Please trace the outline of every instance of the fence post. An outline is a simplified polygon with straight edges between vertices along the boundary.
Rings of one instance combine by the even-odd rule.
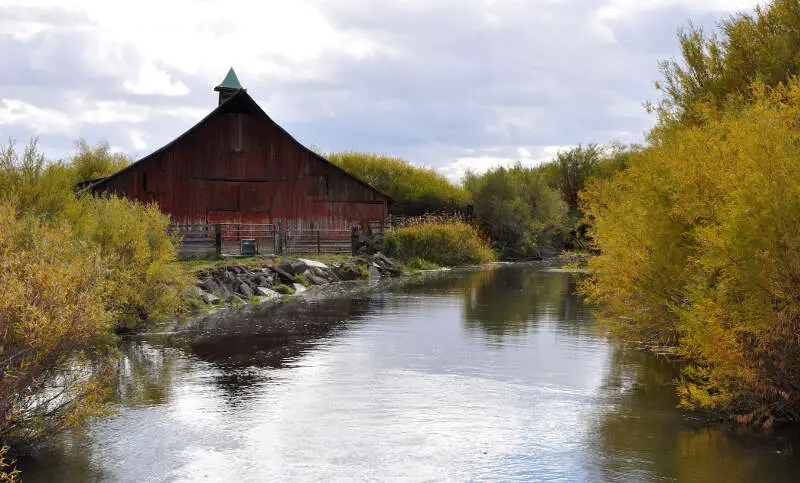
[[[351,229],[351,247],[352,255],[356,257],[359,248],[360,242],[360,230],[358,226],[353,226]]]
[[[281,251],[282,255],[289,255],[291,250],[290,245],[290,239],[288,222],[285,226],[282,222],[281,227]]]
[[[280,219],[276,219],[273,221],[274,227],[274,249],[275,255],[282,255],[283,251],[282,234],[282,222]]]
[[[317,254],[318,256],[321,252],[321,247],[320,232],[319,223],[315,224],[316,232],[316,236]]]
[[[221,257],[222,253],[222,241],[221,224],[214,224],[215,234],[215,249],[217,257]]]

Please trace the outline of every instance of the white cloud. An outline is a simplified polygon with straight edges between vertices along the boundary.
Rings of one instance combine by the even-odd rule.
[[[0,0],[0,8],[19,7],[36,7],[79,14],[85,19],[81,28],[89,32],[96,41],[85,57],[97,71],[122,75],[125,87],[136,93],[152,93],[156,87],[166,87],[166,94],[185,93],[187,86],[171,82],[167,71],[198,75],[211,79],[223,75],[228,66],[234,65],[247,78],[257,79],[276,75],[303,78],[314,77],[316,60],[333,53],[356,58],[363,58],[378,53],[381,47],[370,39],[352,32],[336,30],[309,0],[267,0],[245,5],[227,4],[223,2],[184,0],[144,0],[136,2],[113,2],[90,0],[75,0],[65,3],[58,0]],[[15,24],[5,27],[27,38],[58,28],[68,28],[39,22],[21,27]]]
[[[8,36],[17,41],[25,41],[53,30],[53,26],[44,22],[0,19],[0,36]]]
[[[557,146],[553,145],[529,148],[520,148],[516,151],[519,157],[494,156],[486,154],[478,156],[470,156],[460,157],[439,169],[440,172],[453,182],[459,183],[468,172],[481,174],[499,167],[509,167],[518,163],[524,166],[533,167],[552,160],[560,152],[571,148],[574,146]]]
[[[631,17],[642,11],[662,9],[673,6],[680,6],[691,12],[697,13],[720,12],[731,12],[747,10],[751,10],[756,2],[752,0],[651,0],[644,1],[639,0],[608,0],[598,10],[598,18],[612,20],[626,17]]]
[[[130,131],[131,142],[133,146],[136,151],[140,151],[144,150],[148,146],[144,138],[144,134],[141,131],[135,130]]]
[[[123,101],[95,101],[82,98],[77,98],[68,104],[65,111],[41,107],[19,100],[2,98],[0,102],[0,125],[11,126],[16,125],[27,126],[36,134],[46,134],[50,133],[77,136],[85,126],[126,125],[143,125],[157,116],[166,116],[194,122],[199,121],[206,112],[201,115],[200,110],[188,108],[157,108],[144,105],[131,104]],[[138,137],[131,137],[135,148],[140,149],[141,131]]]
[[[31,128],[38,133],[72,133],[70,120],[66,113],[51,109],[38,107],[19,100],[9,99],[0,99],[0,125],[10,126],[11,125],[23,125]]]
[[[170,96],[181,96],[190,93],[189,89],[183,82],[175,81],[171,78],[170,74],[152,65],[145,65],[137,74],[136,78],[126,80],[123,84],[124,88],[133,93],[138,94],[158,94]]]

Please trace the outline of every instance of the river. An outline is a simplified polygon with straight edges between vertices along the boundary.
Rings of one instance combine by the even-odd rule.
[[[397,284],[388,289],[246,311],[197,323],[191,330],[126,339],[114,394],[118,414],[92,423],[84,432],[62,436],[34,459],[22,461],[24,481],[99,481],[150,482],[173,481],[673,481],[734,482],[799,481],[800,457],[792,449],[800,443],[797,429],[784,429],[765,434],[726,425],[710,426],[699,417],[679,410],[672,383],[678,374],[671,362],[611,343],[598,334],[589,307],[573,295],[575,276],[551,266],[502,266],[485,270],[455,270]]]

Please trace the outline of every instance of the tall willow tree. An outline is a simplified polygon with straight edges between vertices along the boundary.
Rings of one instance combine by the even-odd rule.
[[[725,18],[720,24],[718,33],[707,34],[702,28],[691,25],[679,33],[682,56],[682,62],[673,59],[662,62],[661,67],[664,79],[656,84],[665,96],[656,108],[662,122],[692,125],[704,121],[702,110],[709,107],[718,109],[723,108],[731,97],[744,96],[751,99],[750,83],[758,81],[768,86],[775,86],[800,73],[800,0],[775,0],[765,6],[758,6],[752,13],[742,13]]]
[[[649,147],[631,154],[627,167],[606,180],[594,180],[582,195],[583,208],[591,222],[593,239],[600,254],[588,264],[593,275],[581,289],[600,305],[599,319],[620,337],[652,345],[673,347],[687,361],[679,386],[683,404],[690,407],[718,409],[736,416],[742,422],[756,421],[769,425],[778,419],[800,421],[800,186],[800,81],[795,77],[800,59],[800,10],[797,0],[778,0],[749,14],[741,14],[723,21],[719,35],[706,38],[697,28],[681,36],[685,64],[665,63],[665,97],[659,108],[660,122],[649,134]]]
[[[634,155],[631,167],[608,180],[594,183],[583,195],[586,212],[593,221],[593,237],[601,253],[589,263],[594,277],[583,289],[603,307],[599,317],[620,337],[674,347],[693,364],[687,367],[680,388],[686,406],[728,409],[747,421],[755,417],[767,422],[777,417],[800,420],[800,188],[800,83],[792,81],[771,91],[762,85],[754,88],[754,102],[719,115],[711,110],[700,128],[655,130],[652,135],[654,147]]]

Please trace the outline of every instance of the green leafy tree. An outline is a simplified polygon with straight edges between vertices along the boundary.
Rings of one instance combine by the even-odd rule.
[[[542,175],[533,168],[526,168],[519,165],[509,168],[501,167],[481,175],[468,173],[464,181],[464,186],[471,195],[477,222],[483,232],[489,236],[495,247],[505,258],[517,258],[537,255],[540,248],[562,245],[566,226],[567,205],[562,201],[559,192],[549,187]]]
[[[555,163],[558,167],[558,186],[570,210],[578,210],[578,194],[584,187],[588,180],[598,172],[602,153],[601,147],[595,144],[591,144],[586,147],[579,146],[570,150],[559,152],[556,157]]]

